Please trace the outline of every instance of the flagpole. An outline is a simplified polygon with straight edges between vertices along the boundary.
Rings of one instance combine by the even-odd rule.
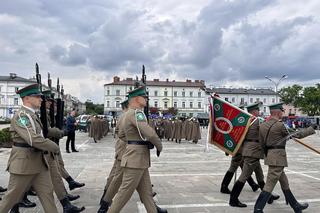
[[[209,152],[209,142],[211,139],[211,135],[212,119],[212,105],[210,100],[211,96],[209,97],[208,98],[209,106],[210,108],[209,113],[210,111],[209,118],[208,131],[207,136],[207,140],[205,146],[204,152]]]

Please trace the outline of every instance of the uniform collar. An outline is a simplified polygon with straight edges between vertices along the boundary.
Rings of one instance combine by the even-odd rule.
[[[21,106],[28,110],[34,113],[37,112],[35,110],[31,108],[24,105]]]

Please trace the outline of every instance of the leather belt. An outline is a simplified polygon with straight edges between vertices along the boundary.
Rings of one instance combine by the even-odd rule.
[[[269,146],[265,147],[269,150],[272,149],[285,149],[285,146],[279,145],[275,145],[273,146]]]
[[[19,143],[15,142],[14,141],[13,146],[24,148],[34,148],[28,144],[24,143]]]
[[[128,141],[128,144],[139,145],[148,145],[151,143],[148,141]]]
[[[249,139],[244,141],[249,142],[254,142],[259,143],[259,140]]]

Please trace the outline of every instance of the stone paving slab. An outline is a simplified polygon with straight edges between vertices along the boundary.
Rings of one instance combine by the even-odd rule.
[[[223,152],[211,145],[208,153],[204,152],[205,140],[203,139],[197,144],[193,144],[184,140],[180,145],[174,142],[163,141],[164,149],[159,159],[155,154],[155,150],[152,150],[152,165],[150,172],[154,190],[158,193],[155,199],[160,206],[168,209],[169,213],[205,213],[209,212],[236,213],[253,212],[253,205],[260,192],[253,192],[247,184],[239,198],[249,206],[243,209],[228,207],[229,196],[219,193],[221,181],[230,163],[230,157],[225,156]],[[85,133],[76,133],[76,143],[80,153],[65,153],[65,139],[61,141],[62,154],[68,171],[77,181],[85,182],[87,186],[70,192],[74,194],[78,194],[82,197],[73,203],[78,206],[83,205],[87,206],[85,212],[92,213],[97,212],[99,200],[107,177],[113,164],[114,154],[114,146],[115,140],[111,134],[104,138],[98,143],[94,143]],[[287,147],[289,166],[286,170],[292,191],[299,200],[309,201],[310,207],[305,212],[315,213],[320,212],[320,155],[312,152],[291,140]],[[285,205],[283,195],[278,183],[274,191],[281,196],[280,200],[265,208],[265,212],[280,213],[293,212],[289,206]],[[9,176],[5,170],[8,157],[11,149],[0,149],[0,184],[3,186],[7,184]],[[136,192],[121,212],[126,213],[141,213],[146,212],[143,206],[139,201],[139,196]],[[320,150],[320,134],[307,137],[304,141]],[[38,208],[28,209],[21,209],[23,213],[43,212],[41,205],[36,197],[30,198],[38,204]],[[62,212],[61,206],[57,200],[58,209]],[[267,167],[263,165],[264,172],[267,173]],[[202,139],[206,138],[204,129]]]

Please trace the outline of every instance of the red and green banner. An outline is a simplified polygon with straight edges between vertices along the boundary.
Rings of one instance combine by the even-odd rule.
[[[210,107],[210,133],[209,143],[214,144],[225,152],[233,156],[236,154],[242,143],[244,139],[249,127],[251,122],[254,117],[250,114],[216,96],[212,96]]]

